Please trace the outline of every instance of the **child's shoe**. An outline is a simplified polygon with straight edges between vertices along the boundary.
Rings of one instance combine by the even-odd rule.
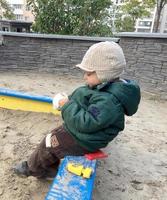
[[[29,168],[27,162],[28,161],[24,161],[20,163],[13,167],[13,169],[14,173],[20,176],[25,176],[26,177],[31,176],[31,174],[29,170]]]
[[[34,175],[34,173],[30,171],[28,166],[27,161],[24,161],[20,163],[13,167],[13,169],[14,173],[18,175],[19,176],[27,177],[29,176],[33,176],[39,179],[52,180],[53,180],[57,173],[57,169],[48,170],[47,172],[47,170],[41,175],[40,176]]]

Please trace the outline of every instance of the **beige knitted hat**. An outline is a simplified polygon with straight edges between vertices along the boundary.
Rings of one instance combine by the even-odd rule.
[[[102,82],[113,80],[121,75],[126,64],[125,58],[121,47],[116,43],[115,42],[111,42],[105,41],[107,42],[100,42],[95,44],[90,47],[84,56],[82,60],[81,64],[75,65],[85,71],[91,72],[95,71],[99,80]]]

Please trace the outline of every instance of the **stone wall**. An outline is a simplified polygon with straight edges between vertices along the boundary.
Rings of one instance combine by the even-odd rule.
[[[15,33],[0,32],[0,71],[25,71],[23,70],[44,71],[58,73],[70,73],[76,75],[76,73],[81,74],[78,70],[72,68],[78,63],[80,63],[83,56],[87,49],[94,43],[108,40],[118,42],[119,38],[107,38],[71,36],[51,35],[37,34]],[[167,99],[167,34],[154,34],[132,33],[123,33],[115,35],[120,38],[120,44],[124,51],[127,62],[127,66],[123,75],[123,78],[128,78],[137,80],[143,90],[153,93],[158,94],[163,98]]]
[[[12,70],[19,71],[28,70],[43,71],[65,73],[74,73],[74,69],[72,69],[76,64],[80,63],[83,56],[87,50],[89,46],[97,42],[109,40],[118,41],[118,38],[109,38],[87,37],[71,36],[67,36],[36,34],[12,33],[0,32],[1,37],[0,38],[0,71]]]
[[[125,78],[136,79],[139,83],[142,89],[148,92],[159,94],[162,98],[167,99],[167,34],[155,34],[135,33],[122,33],[117,35],[120,39],[120,44],[124,51],[127,63],[127,66],[125,70],[124,76]]]

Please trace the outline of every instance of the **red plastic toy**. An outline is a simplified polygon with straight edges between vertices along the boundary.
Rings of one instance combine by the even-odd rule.
[[[109,157],[108,156],[108,155],[102,151],[100,150],[97,151],[92,153],[85,154],[85,157],[90,160],[98,159],[103,158]]]

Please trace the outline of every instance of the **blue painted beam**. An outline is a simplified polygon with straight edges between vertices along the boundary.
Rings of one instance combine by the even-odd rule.
[[[32,95],[25,93],[19,92],[17,91],[4,88],[0,88],[0,95],[5,96],[9,96],[19,98],[31,100],[40,101],[50,103],[52,103],[52,98],[47,96]]]
[[[68,156],[66,157],[65,157],[60,165],[57,176],[54,179],[49,191],[46,196],[45,200],[91,200],[92,198],[93,188],[96,172],[96,170],[97,160],[89,160],[87,159],[83,156]],[[72,172],[67,171],[67,165],[69,162],[78,164],[82,164],[85,167],[90,167],[93,169],[93,173],[89,179],[86,179],[81,176],[76,175],[71,173]]]
[[[4,108],[8,109],[17,110],[28,111],[35,112],[54,113],[52,114],[60,115],[61,114],[59,110],[53,108],[52,102],[52,98],[48,96],[31,95],[31,94],[19,92],[17,91],[4,88],[0,88],[0,108]]]

